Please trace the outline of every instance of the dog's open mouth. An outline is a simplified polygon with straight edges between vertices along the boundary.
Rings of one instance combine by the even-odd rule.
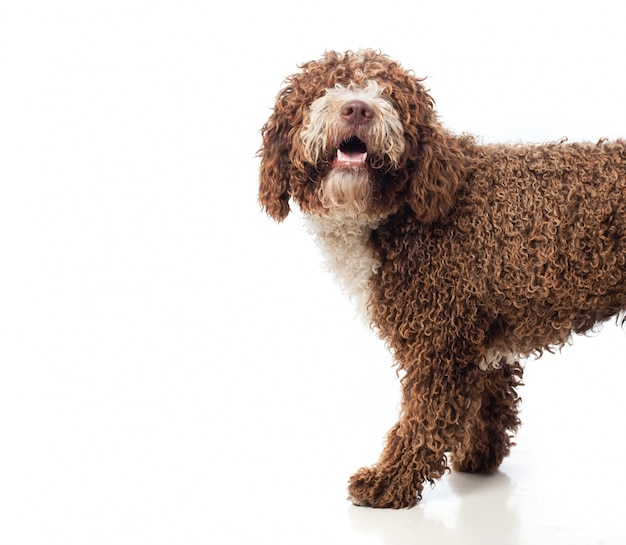
[[[346,169],[364,169],[367,165],[366,161],[367,157],[367,147],[363,141],[356,137],[352,137],[345,140],[340,144],[333,162],[333,168]]]

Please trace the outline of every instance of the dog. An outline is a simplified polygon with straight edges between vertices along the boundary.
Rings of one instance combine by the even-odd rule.
[[[399,420],[389,432],[379,462],[356,472],[349,481],[349,497],[356,505],[384,508],[408,508],[421,500],[425,482],[432,484],[449,469],[493,474],[510,451],[519,421],[517,388],[523,379],[520,359],[562,347],[574,333],[584,333],[626,310],[626,141],[587,143],[556,142],[537,145],[481,144],[474,136],[453,134],[441,125],[423,80],[377,50],[328,52],[320,59],[301,64],[300,71],[288,78],[261,133],[259,202],[268,215],[279,222],[287,218],[291,201],[299,206],[319,244],[333,274],[391,350],[399,371],[402,399]]]

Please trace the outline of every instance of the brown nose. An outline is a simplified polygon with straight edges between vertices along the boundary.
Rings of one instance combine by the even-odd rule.
[[[359,100],[353,100],[345,103],[342,107],[340,112],[343,119],[350,124],[355,125],[361,125],[370,122],[374,116],[374,111],[366,102]]]

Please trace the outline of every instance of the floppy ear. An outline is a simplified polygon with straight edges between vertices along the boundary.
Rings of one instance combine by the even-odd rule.
[[[259,192],[259,202],[268,215],[278,222],[285,219],[290,211],[289,204],[290,193],[289,186],[289,181],[290,125],[283,105],[285,93],[278,99],[273,113],[262,129],[262,146],[257,155],[261,158]]]
[[[432,114],[433,121],[420,127],[420,131],[418,148],[420,152],[410,190],[410,203],[411,207],[420,221],[427,223],[433,222],[448,214],[455,202],[455,196],[461,184],[465,169],[465,162],[458,138],[444,131]]]

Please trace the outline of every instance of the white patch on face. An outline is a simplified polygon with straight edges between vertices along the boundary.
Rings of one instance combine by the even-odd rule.
[[[366,144],[368,157],[387,158],[392,165],[398,165],[405,148],[404,131],[398,113],[389,100],[382,96],[383,89],[374,80],[370,80],[363,86],[352,84],[345,86],[338,84],[312,103],[310,107],[309,114],[300,135],[303,144],[305,160],[316,164],[323,155],[330,153],[337,158],[340,144],[351,136],[356,136]],[[351,126],[342,119],[341,109],[344,104],[354,100],[364,101],[372,110],[374,115],[371,121],[358,127]],[[376,164],[371,165],[376,169]]]

